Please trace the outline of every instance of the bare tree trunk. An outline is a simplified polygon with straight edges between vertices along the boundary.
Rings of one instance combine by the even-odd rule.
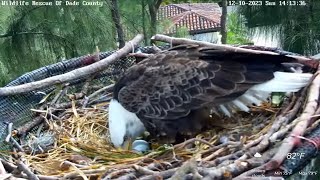
[[[142,14],[142,24],[144,39],[144,44],[147,45],[148,45],[148,38],[146,29],[146,25],[145,21],[146,21],[145,16],[145,12],[146,8],[145,10],[146,3],[145,5],[145,0],[141,0],[141,4],[142,10],[141,8]]]
[[[309,12],[312,22],[314,19],[314,15],[313,10],[314,10],[313,6],[314,4],[314,0],[310,0],[309,5]]]
[[[220,24],[221,24],[221,42],[222,44],[226,44],[227,42],[227,31],[226,27],[227,13],[227,0],[222,0],[222,12]]]
[[[149,10],[150,16],[151,33],[153,35],[155,35],[157,31],[157,26],[156,28],[157,22],[156,22],[157,20],[157,12],[159,8],[161,3],[162,3],[162,0],[149,0],[148,3]]]
[[[112,19],[114,23],[116,30],[118,38],[119,45],[119,49],[120,48],[124,47],[125,43],[124,32],[120,22],[120,17],[119,13],[118,4],[117,0],[110,0],[110,7]]]

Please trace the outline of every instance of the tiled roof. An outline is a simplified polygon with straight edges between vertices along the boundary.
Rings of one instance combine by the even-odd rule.
[[[176,33],[177,28],[184,27],[188,29],[190,34],[198,34],[202,32],[209,32],[216,31],[220,29],[220,21],[221,11],[219,6],[215,3],[186,3],[184,4],[172,4],[160,7],[158,13],[158,20],[170,19],[173,23],[173,26],[167,28],[163,33],[167,34]]]

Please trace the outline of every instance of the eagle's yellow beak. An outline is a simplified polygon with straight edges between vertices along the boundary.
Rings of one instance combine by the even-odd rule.
[[[124,142],[122,146],[122,149],[128,151],[132,149],[132,142],[133,144],[132,138],[127,138]]]

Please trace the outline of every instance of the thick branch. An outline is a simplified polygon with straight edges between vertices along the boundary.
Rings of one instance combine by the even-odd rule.
[[[125,45],[125,46],[106,58],[97,62],[92,64],[85,67],[79,68],[64,74],[51,77],[42,80],[24,84],[16,86],[10,87],[6,87],[0,88],[0,96],[4,96],[22,93],[29,92],[35,90],[53,85],[58,84],[69,82],[80,78],[87,77],[97,72],[103,71],[105,68],[118,59],[122,57],[132,51],[132,48],[137,46],[139,42],[141,42],[143,38],[143,35],[137,35],[134,39]]]
[[[208,42],[200,41],[193,40],[184,38],[176,38],[164,35],[159,34],[155,34],[151,39],[156,41],[160,41],[175,44],[173,45],[182,44],[186,44],[191,43],[196,44],[203,45],[214,48],[218,50],[225,50],[237,52],[249,53],[260,54],[279,55],[278,53],[268,51],[264,51],[247,49],[239,47],[235,47],[230,45],[218,44],[213,44]],[[295,59],[304,61],[306,60],[310,60],[312,59],[300,56],[286,55],[286,56],[295,58]]]

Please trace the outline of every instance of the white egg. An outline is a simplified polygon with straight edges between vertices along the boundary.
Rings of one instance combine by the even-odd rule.
[[[149,143],[147,141],[141,140],[135,140],[132,145],[132,150],[136,151],[140,153],[146,152],[146,151],[150,150]]]

